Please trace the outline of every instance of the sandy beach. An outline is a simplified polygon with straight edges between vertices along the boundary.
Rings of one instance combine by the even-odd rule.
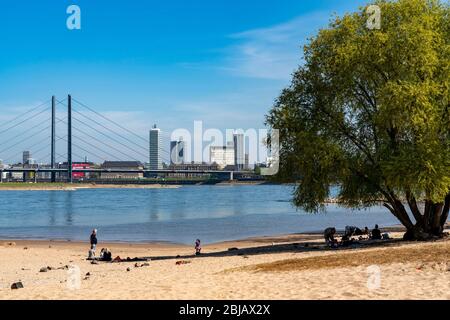
[[[0,242],[0,299],[251,299],[443,299],[450,300],[450,240],[444,240],[424,243],[395,241],[359,245],[352,248],[335,250],[324,248],[320,234],[299,234],[271,237],[266,237],[214,244],[203,246],[203,256],[193,257],[193,247],[164,243],[142,244],[99,243],[99,248],[106,247],[112,251],[113,257],[147,257],[149,261],[92,264],[86,260],[88,243],[46,241],[16,241],[8,240]],[[22,281],[23,289],[11,290],[11,283]],[[400,239],[402,232],[391,232],[391,236]]]

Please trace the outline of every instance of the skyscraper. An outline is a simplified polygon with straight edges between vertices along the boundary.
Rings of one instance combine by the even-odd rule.
[[[243,170],[245,162],[244,145],[244,134],[235,134],[233,135],[234,149],[234,156],[235,162],[234,160],[235,170],[239,171]]]
[[[162,168],[161,151],[161,134],[160,129],[156,127],[156,125],[155,124],[151,130],[150,129],[149,136],[149,158],[150,170],[161,170]]]
[[[220,169],[224,169],[228,166],[234,166],[235,160],[234,146],[211,146],[210,149],[210,162],[214,164],[217,164]]]
[[[29,163],[31,159],[31,152],[29,151],[23,151],[23,160],[22,164],[24,165],[29,164]]]
[[[175,165],[179,164],[183,164],[184,162],[185,143],[182,139],[182,137],[181,137],[176,141],[171,141],[170,148],[170,154],[171,158],[170,160],[171,164],[175,164]]]

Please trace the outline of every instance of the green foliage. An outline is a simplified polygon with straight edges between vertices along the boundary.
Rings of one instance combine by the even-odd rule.
[[[387,1],[382,0],[374,2],[381,8],[381,29],[372,31],[366,27],[367,16],[366,7],[355,13],[336,18],[327,28],[320,31],[304,49],[305,63],[294,73],[291,85],[282,92],[266,119],[268,125],[280,130],[280,171],[278,177],[281,181],[298,183],[294,198],[295,204],[309,211],[318,211],[329,194],[329,186],[336,184],[341,185],[340,202],[351,207],[371,205],[392,195],[401,198],[409,191],[417,198],[423,198],[436,202],[443,202],[450,189],[450,38],[449,5],[436,0],[409,0]]]

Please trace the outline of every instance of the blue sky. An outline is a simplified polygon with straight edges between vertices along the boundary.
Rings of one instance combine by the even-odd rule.
[[[0,120],[5,121],[20,111],[46,100],[54,94],[61,99],[70,93],[79,100],[144,136],[152,124],[157,123],[166,133],[178,128],[192,128],[194,120],[203,120],[205,128],[262,128],[265,114],[282,88],[288,85],[291,73],[301,62],[301,46],[321,27],[326,26],[333,13],[341,14],[355,10],[367,1],[304,0],[291,1],[215,0],[178,1],[46,0],[2,1],[0,12]],[[66,9],[71,3],[81,7],[82,29],[70,31],[66,27]]]

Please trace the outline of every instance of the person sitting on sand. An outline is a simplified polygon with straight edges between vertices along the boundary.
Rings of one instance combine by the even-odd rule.
[[[112,259],[112,253],[106,248],[102,248],[101,252],[100,253],[100,260],[103,261],[111,261]]]
[[[375,227],[376,228],[372,230],[371,235],[371,239],[376,240],[380,240],[382,239],[381,234],[381,232],[378,225],[376,223]]]
[[[353,235],[358,236],[362,236],[364,233],[364,231],[357,227],[356,228],[353,234]]]
[[[201,243],[200,239],[197,239],[195,243],[195,247],[196,255],[200,255],[201,253]]]
[[[90,243],[91,247],[90,251],[90,255],[92,254],[93,257],[95,257],[95,253],[97,242],[97,229],[94,229],[91,234],[90,237]]]
[[[345,228],[344,235],[350,237],[357,234],[358,230],[360,232],[361,230],[355,226],[346,226]]]
[[[334,236],[336,233],[336,229],[333,227],[329,227],[324,230],[324,235],[325,241],[328,246],[333,247],[335,246],[337,242],[334,238]]]

